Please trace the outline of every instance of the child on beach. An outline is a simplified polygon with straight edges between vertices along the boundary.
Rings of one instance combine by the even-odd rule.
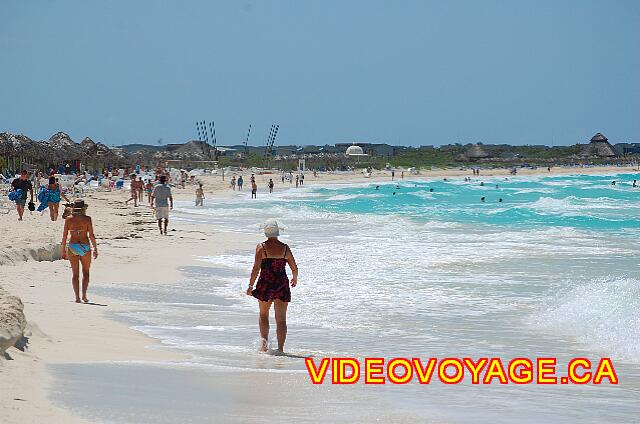
[[[145,186],[145,190],[147,194],[147,200],[150,206],[152,203],[152,194],[154,186],[150,179],[148,180]]]
[[[198,188],[195,193],[196,195],[195,206],[203,206],[203,201],[205,197],[204,194],[203,187],[202,183],[200,183]]]

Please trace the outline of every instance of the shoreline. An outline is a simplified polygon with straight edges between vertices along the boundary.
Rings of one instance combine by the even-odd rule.
[[[194,225],[173,221],[169,236],[159,236],[150,208],[144,207],[135,208],[124,206],[126,192],[102,192],[85,198],[90,207],[87,213],[93,219],[100,255],[92,264],[88,295],[90,304],[74,304],[70,281],[71,273],[67,261],[59,260],[58,244],[62,234],[63,221],[52,222],[45,216],[26,214],[23,222],[14,224],[15,211],[1,218],[5,223],[10,220],[13,225],[1,226],[6,240],[12,239],[17,241],[1,250],[3,273],[0,286],[12,295],[22,299],[28,324],[25,333],[28,342],[24,352],[12,347],[7,350],[7,359],[0,359],[0,378],[11,383],[13,390],[0,392],[0,408],[3,422],[12,423],[24,422],[24,417],[31,417],[35,422],[64,423],[81,423],[85,422],[52,403],[49,396],[55,388],[46,367],[55,364],[113,361],[127,361],[144,360],[155,361],[188,359],[188,355],[160,348],[160,342],[112,318],[110,314],[125,311],[127,307],[117,300],[92,294],[91,285],[107,282],[128,283],[175,281],[180,275],[179,267],[193,263],[195,254],[205,248],[212,254],[220,254],[233,244],[231,238],[239,238],[237,234],[225,235],[212,228],[194,228]],[[219,243],[206,243],[214,235]],[[179,190],[178,198],[186,196],[185,190]],[[171,249],[162,249],[163,242],[171,245]],[[23,243],[34,247],[17,247]]]
[[[12,240],[11,246],[4,246],[0,253],[3,274],[0,286],[23,301],[29,326],[26,333],[29,343],[25,353],[11,347],[7,352],[14,360],[0,360],[0,377],[14,388],[0,394],[3,422],[18,423],[29,417],[36,422],[63,423],[90,423],[54,403],[50,396],[56,391],[48,366],[116,361],[168,361],[188,359],[188,355],[160,348],[160,342],[110,317],[111,313],[127,311],[127,306],[116,299],[92,295],[90,286],[88,293],[93,305],[77,305],[73,303],[68,262],[55,259],[55,252],[42,246],[55,246],[62,233],[62,222],[51,223],[47,217],[26,215],[23,223],[14,223],[15,212],[0,217],[0,233],[4,240]],[[160,236],[150,211],[147,207],[132,208],[123,205],[127,191],[97,193],[91,197],[85,197],[90,206],[87,214],[92,216],[101,256],[92,265],[92,284],[115,283],[175,282],[181,277],[179,267],[194,264],[196,254],[221,254],[232,250],[245,249],[251,255],[253,244],[262,237],[222,231],[214,227],[175,220],[171,222],[169,236]],[[381,172],[367,178],[354,172],[343,174],[320,174],[316,180],[308,171],[304,187],[323,184],[358,183],[397,183],[401,181],[397,171],[395,180],[391,181],[390,173]],[[562,168],[562,172],[538,169],[543,172],[519,173],[516,177],[533,175],[548,176],[560,175],[623,174],[640,172],[632,167],[593,167],[589,168]],[[208,199],[214,202],[217,197],[240,195],[249,197],[250,191],[246,190],[240,194],[227,188],[228,178],[223,182],[219,176],[202,177]],[[405,180],[469,177],[470,171],[439,170],[417,175],[405,175]],[[193,200],[194,185],[183,190],[174,188],[174,200]],[[472,177],[478,179],[507,175],[509,170],[505,169]],[[276,182],[277,190],[295,188],[295,184]],[[259,181],[270,178],[268,174],[257,175]],[[37,252],[53,253],[50,258]],[[264,195],[262,183],[258,193]],[[35,247],[18,247],[22,243]]]

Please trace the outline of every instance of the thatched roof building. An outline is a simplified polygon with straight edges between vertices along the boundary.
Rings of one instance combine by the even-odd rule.
[[[4,158],[5,166],[14,169],[21,167],[23,163],[28,163],[43,169],[55,165],[63,165],[69,163],[78,167],[83,163],[98,168],[108,164],[117,164],[124,163],[124,157],[117,154],[104,144],[95,142],[87,137],[80,144],[76,143],[64,132],[55,133],[48,141],[35,141],[26,136],[9,133],[0,133],[0,157]]]
[[[474,161],[489,158],[491,157],[491,154],[485,150],[485,148],[479,143],[472,145],[462,154],[458,158],[458,160],[463,160]]]
[[[46,142],[51,158],[56,162],[80,160],[86,158],[86,153],[83,148],[72,140],[69,135],[63,132],[57,132]]]
[[[590,143],[583,148],[579,155],[581,157],[616,157],[619,155],[613,146],[609,143],[607,138],[602,134],[598,132],[591,138]]]
[[[212,158],[213,154],[211,145],[203,141],[197,140],[193,140],[183,144],[169,144],[165,150],[175,159],[190,160],[208,160]]]
[[[85,137],[81,142],[80,144],[84,151],[87,152],[94,152],[96,147],[96,143],[89,137]]]

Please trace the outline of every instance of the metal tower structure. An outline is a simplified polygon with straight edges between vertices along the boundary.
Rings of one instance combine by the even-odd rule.
[[[244,142],[244,156],[247,157],[248,155],[248,143],[251,131],[252,126],[250,123],[249,126],[246,138]]]
[[[273,149],[279,128],[279,125],[273,124],[271,127],[268,138],[266,148],[266,155],[269,159],[273,154]]]

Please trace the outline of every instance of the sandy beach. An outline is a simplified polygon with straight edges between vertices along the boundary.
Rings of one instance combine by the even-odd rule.
[[[78,374],[97,379],[123,371],[112,363],[119,361],[174,361],[178,363],[189,359],[173,350],[165,349],[154,340],[112,318],[113,313],[123,311],[127,306],[111,298],[93,295],[90,285],[89,294],[90,304],[74,304],[68,262],[59,259],[58,246],[62,235],[63,221],[51,222],[46,215],[26,213],[24,222],[16,222],[16,211],[0,216],[0,237],[4,240],[0,249],[0,287],[22,300],[28,325],[25,331],[27,342],[22,351],[15,347],[7,349],[4,359],[0,359],[0,376],[4,389],[0,393],[0,421],[7,424],[30,423],[69,423],[100,422],[89,417],[81,417],[63,408],[55,401],[70,394],[59,393],[60,387],[52,384],[52,368],[58,379],[73,371],[72,364],[102,364],[100,368],[79,368]],[[180,268],[195,263],[198,255],[219,255],[231,251],[245,251],[248,256],[252,255],[254,244],[262,239],[257,231],[255,236],[223,231],[214,227],[173,220],[167,236],[160,236],[151,210],[144,201],[141,207],[125,206],[127,191],[91,192],[84,197],[89,206],[87,213],[93,219],[100,255],[92,264],[91,285],[112,284],[175,282],[181,278]],[[238,401],[247,390],[256,390],[256,385],[280,385],[285,393],[294,396],[297,389],[302,390],[301,397],[310,401],[317,395],[305,380],[306,375],[300,374],[294,377],[278,377],[278,381],[268,381],[270,374],[264,374],[262,382],[244,377],[229,379],[218,373],[214,380],[202,383],[216,386],[221,393],[227,391],[235,393],[227,421],[241,420],[235,414],[248,405]],[[361,172],[334,174],[320,174],[315,179],[310,171],[306,174],[305,185],[363,182],[390,182],[390,172],[383,171],[366,178]],[[518,175],[612,174],[637,172],[635,167],[556,168],[548,172],[546,168],[519,170]],[[224,182],[219,176],[202,176],[208,203],[222,196],[246,196],[249,202],[249,190],[241,194],[228,189],[230,175],[226,174]],[[470,170],[443,170],[423,171],[418,175],[404,174],[406,180],[471,177]],[[278,173],[258,175],[259,195],[266,195],[266,181],[272,177],[276,183],[276,190],[289,189],[289,184],[281,184]],[[174,188],[175,200],[194,200],[195,185],[184,189]],[[479,178],[495,176],[510,176],[507,169],[482,170]],[[396,414],[394,418],[410,422],[415,416]],[[336,390],[326,398],[338,402],[341,392]],[[375,399],[375,393],[359,393],[355,395]],[[148,371],[137,370],[143,379]],[[172,381],[159,381],[160,385],[170,385]],[[172,378],[187,378],[177,372]],[[399,181],[401,171],[397,170],[395,176]],[[321,407],[312,413],[323,414]],[[349,422],[350,417],[342,417],[342,422]],[[265,406],[272,400],[262,399]],[[246,179],[251,172],[242,172]]]

